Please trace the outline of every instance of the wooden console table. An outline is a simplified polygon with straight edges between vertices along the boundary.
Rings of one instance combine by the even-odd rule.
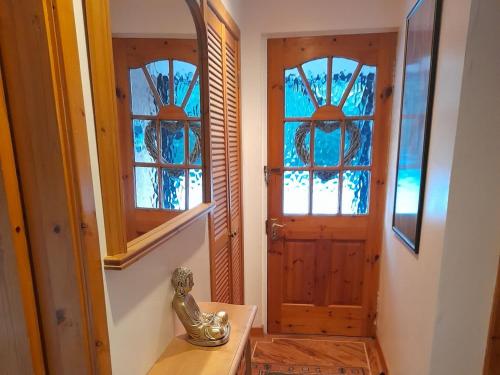
[[[256,306],[246,305],[234,305],[221,303],[209,302],[199,304],[202,311],[213,312],[224,310],[229,314],[229,320],[231,324],[231,334],[229,342],[222,346],[212,348],[195,346],[185,340],[185,335],[177,336],[171,341],[164,352],[149,372],[148,375],[227,375],[251,375],[251,354],[249,337],[253,321],[257,310]]]

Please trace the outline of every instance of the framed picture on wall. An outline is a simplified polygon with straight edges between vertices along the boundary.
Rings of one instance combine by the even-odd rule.
[[[438,48],[441,6],[441,0],[419,0],[411,10],[406,19],[406,35],[402,93],[396,180],[393,217],[393,229],[398,237],[414,252],[418,255],[422,219],[427,161],[431,126],[435,76]]]

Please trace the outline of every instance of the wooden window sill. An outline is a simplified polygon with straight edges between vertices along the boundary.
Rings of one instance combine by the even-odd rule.
[[[127,251],[124,253],[104,257],[104,268],[108,270],[121,270],[128,267],[152,251],[158,246],[189,226],[200,217],[209,213],[214,207],[214,203],[204,203],[183,213],[137,238],[127,243]]]

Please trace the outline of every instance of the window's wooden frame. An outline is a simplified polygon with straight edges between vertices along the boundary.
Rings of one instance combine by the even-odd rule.
[[[123,269],[151,251],[161,243],[167,240],[201,216],[207,214],[212,208],[212,189],[210,169],[210,146],[208,104],[208,86],[207,63],[208,59],[206,30],[199,4],[196,0],[185,0],[191,12],[196,29],[198,42],[201,108],[202,138],[203,204],[185,212],[132,241],[127,242],[125,219],[125,209],[123,197],[123,185],[120,170],[120,156],[118,143],[119,135],[117,108],[115,96],[115,82],[112,49],[112,42],[108,1],[100,1],[84,0],[86,26],[94,109],[99,157],[100,173],[108,256],[104,258],[105,269]]]
[[[128,242],[187,211],[189,207],[183,210],[171,210],[163,208],[140,208],[135,205],[134,167],[138,166],[173,169],[181,169],[186,172],[192,169],[201,169],[201,165],[190,164],[186,159],[183,164],[167,164],[161,161],[149,162],[135,162],[134,157],[134,140],[130,125],[130,119],[140,119],[146,120],[184,122],[184,156],[189,155],[188,122],[201,122],[200,117],[188,117],[186,113],[171,104],[161,107],[155,116],[134,115],[131,110],[130,93],[129,68],[143,67],[151,61],[170,60],[170,74],[174,73],[172,69],[173,61],[177,60],[186,62],[196,65],[196,71],[185,98],[183,105],[187,102],[198,78],[198,60],[196,40],[192,39],[136,38],[128,38],[114,37],[113,42],[113,48],[117,89],[117,96],[119,123],[120,148],[122,175],[124,179],[124,199]],[[152,80],[148,80],[154,95],[157,95]],[[160,202],[162,192],[161,183],[162,177],[158,176],[159,183]],[[171,79],[169,85],[170,94],[173,95],[173,80]],[[186,182],[186,197],[189,193],[187,180]],[[157,134],[157,141],[162,137]],[[160,101],[159,96],[155,99]]]

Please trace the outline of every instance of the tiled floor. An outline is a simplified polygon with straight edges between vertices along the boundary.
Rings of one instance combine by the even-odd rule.
[[[378,375],[386,373],[377,349],[376,341],[372,339],[323,336],[271,335],[252,338],[252,375],[304,374],[313,375],[335,375],[339,374],[354,375]]]

